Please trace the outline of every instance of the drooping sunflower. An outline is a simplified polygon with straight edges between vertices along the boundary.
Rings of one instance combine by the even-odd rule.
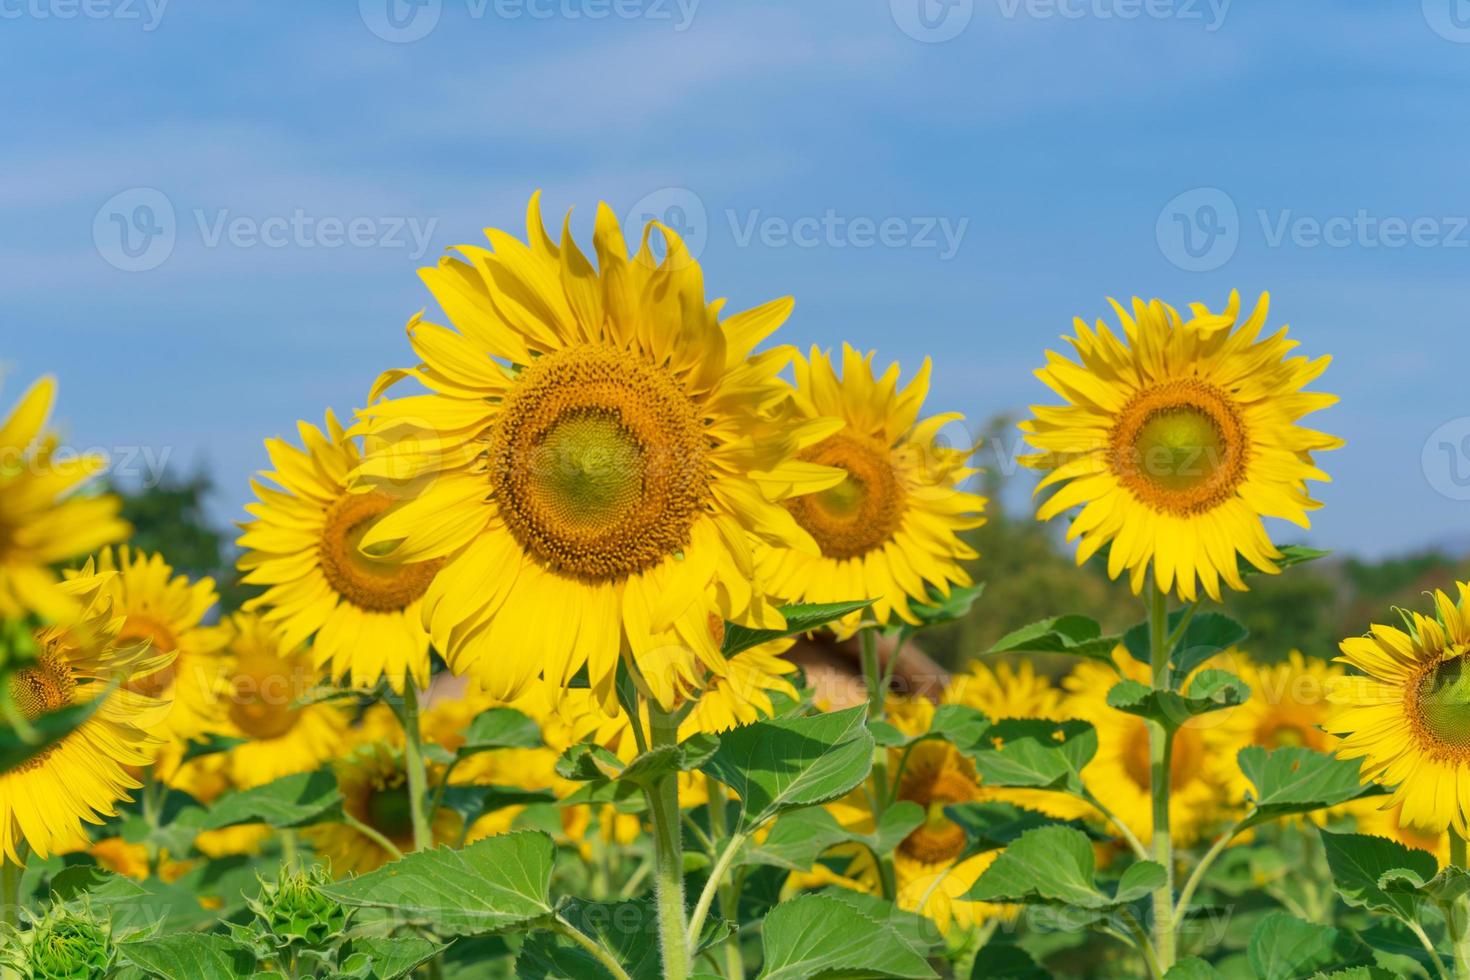
[[[1368,636],[1342,640],[1340,660],[1367,675],[1346,677],[1328,695],[1334,707],[1328,729],[1344,737],[1335,752],[1344,759],[1362,759],[1362,781],[1377,781],[1394,790],[1382,807],[1399,807],[1401,824],[1423,832],[1442,835],[1448,827],[1463,835],[1470,834],[1470,668],[1470,583],[1458,583],[1458,601],[1441,591],[1435,591],[1436,618],[1415,611],[1407,617],[1408,630],[1374,624]]]
[[[239,562],[246,583],[269,588],[245,606],[282,631],[286,647],[293,648],[314,635],[312,649],[317,665],[357,686],[370,686],[384,676],[398,693],[410,679],[422,688],[429,682],[429,636],[422,624],[421,600],[441,561],[401,564],[377,561],[357,547],[372,521],[389,508],[393,498],[381,491],[348,492],[348,477],[361,462],[360,448],[329,410],[324,431],[306,422],[298,423],[303,449],[276,438],[265,442],[275,470],[262,475],[281,489],[252,482],[258,501],[245,507],[255,519],[244,525],[239,545],[248,550]]]
[[[229,627],[204,625],[204,618],[219,599],[212,578],[192,583],[183,575],[176,576],[160,554],[149,555],[123,545],[115,554],[110,547],[100,552],[95,567],[104,578],[101,592],[111,603],[112,615],[123,617],[119,643],[146,641],[154,652],[174,655],[169,667],[125,682],[129,690],[170,702],[170,711],[155,734],[169,741],[187,741],[222,729],[229,690],[227,674],[219,654],[229,642]]]
[[[77,494],[77,490],[108,465],[100,454],[57,454],[58,440],[44,429],[55,397],[56,383],[46,376],[32,386],[0,426],[0,618],[19,619],[32,612],[54,622],[73,617],[82,611],[51,567],[125,538],[130,528],[119,516],[121,502],[111,494]]]
[[[229,617],[234,636],[229,646],[231,667],[229,703],[224,734],[246,740],[223,754],[224,772],[234,787],[247,790],[290,774],[313,771],[337,755],[342,746],[348,719],[344,711],[333,703],[297,703],[316,686],[321,676],[305,649],[285,647],[281,634],[255,614],[242,612]]]
[[[815,423],[824,418],[839,418],[843,425],[801,453],[803,460],[841,470],[843,481],[827,489],[788,500],[785,506],[822,549],[819,555],[794,550],[761,549],[761,569],[778,595],[815,603],[873,597],[872,616],[884,624],[894,617],[917,624],[909,602],[928,602],[931,588],[947,596],[952,585],[972,584],[961,562],[978,556],[958,535],[983,524],[984,498],[959,488],[976,471],[967,465],[974,449],[945,447],[939,435],[945,425],[963,419],[958,413],[917,419],[928,391],[931,366],[928,359],[907,386],[899,390],[899,365],[890,365],[881,377],[874,378],[872,352],[863,355],[844,343],[842,375],[838,375],[830,356],[814,347],[809,357],[795,359],[795,401],[803,417]],[[838,634],[851,634],[862,616],[855,612],[840,622]]]
[[[1067,539],[1079,539],[1079,565],[1108,545],[1108,574],[1116,579],[1126,568],[1134,593],[1141,592],[1150,566],[1158,588],[1192,602],[1201,583],[1209,597],[1220,600],[1220,582],[1243,591],[1239,558],[1265,573],[1280,571],[1272,560],[1281,556],[1263,526],[1263,517],[1282,518],[1308,528],[1308,511],[1321,506],[1308,495],[1306,481],[1331,479],[1313,463],[1312,452],[1340,447],[1343,441],[1298,424],[1305,415],[1333,404],[1336,396],[1301,390],[1324,371],[1331,358],[1287,357],[1295,345],[1285,329],[1259,340],[1267,315],[1267,295],[1241,324],[1239,296],[1233,291],[1226,309],[1217,315],[1197,303],[1187,321],[1163,302],[1134,300],[1132,315],[1114,303],[1124,334],[1120,338],[1099,320],[1095,332],[1079,319],[1073,344],[1078,361],[1050,351],[1037,376],[1067,402],[1060,406],[1032,406],[1034,417],[1019,426],[1039,453],[1021,458],[1025,465],[1048,472],[1036,489],[1056,488],[1037,510],[1041,521],[1080,507]]]
[[[80,726],[39,753],[0,774],[0,857],[19,864],[18,847],[23,841],[40,857],[74,848],[86,840],[82,822],[100,825],[103,817],[115,816],[117,801],[128,799],[128,791],[141,786],[127,770],[152,763],[158,743],[149,733],[168,711],[167,703],[115,684],[128,680],[137,681],[168,667],[173,654],[150,651],[144,642],[119,642],[123,619],[112,614],[109,601],[98,595],[104,581],[89,567],[87,573],[58,587],[84,610],[82,618],[65,627],[49,627],[36,633],[39,655],[32,665],[18,671],[10,678],[10,696],[22,715],[31,720],[64,708],[101,699],[90,716]]]
[[[790,313],[789,298],[720,321],[721,302],[706,302],[701,269],[677,235],[655,221],[632,259],[611,208],[599,206],[594,237],[598,266],[594,269],[564,226],[559,245],[547,234],[534,196],[528,212],[528,244],[496,229],[486,230],[493,250],[469,246],[422,274],[455,329],[413,318],[407,332],[422,364],[382,375],[367,409],[369,454],[359,471],[363,484],[403,498],[363,536],[362,547],[376,558],[446,562],[424,597],[424,616],[435,645],[456,672],[474,673],[492,696],[512,699],[540,675],[561,690],[583,668],[603,704],[612,707],[615,666],[622,650],[636,662],[672,630],[714,674],[726,669],[707,627],[709,615],[756,626],[782,622],[763,589],[752,586],[753,542],[814,551],[816,546],[778,501],[833,485],[841,474],[795,458],[821,427],[791,422],[786,387],[778,376],[792,352],[751,353]],[[383,391],[405,378],[429,388],[427,395],[382,399]],[[656,261],[649,239],[658,231],[666,254]]]

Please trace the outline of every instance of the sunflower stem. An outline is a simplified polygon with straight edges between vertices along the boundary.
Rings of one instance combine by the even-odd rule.
[[[648,795],[654,837],[656,897],[665,980],[686,980],[690,973],[690,960],[686,938],[685,903],[681,830],[679,811],[677,775],[667,773],[649,788]],[[651,698],[648,702],[649,735],[652,748],[678,746],[677,721]]]
[[[407,770],[414,845],[414,851],[425,850],[432,846],[432,834],[425,807],[427,800],[427,776],[423,754],[421,726],[417,691],[413,681],[404,684],[401,721],[405,736],[405,763]]]
[[[1445,909],[1452,945],[1456,980],[1470,980],[1470,896],[1460,895]],[[1448,831],[1450,848],[1450,864],[1464,870],[1467,866],[1467,840],[1452,827]]]
[[[1169,804],[1173,732],[1172,726],[1149,719],[1150,745],[1150,768],[1152,788],[1152,844],[1154,860],[1165,868],[1165,880],[1153,894],[1153,914],[1154,950],[1159,970],[1166,973],[1173,964],[1175,956],[1174,913],[1174,875]],[[1150,594],[1149,613],[1150,647],[1153,687],[1157,690],[1167,690],[1170,685],[1167,604],[1167,594],[1155,587]]]
[[[17,855],[20,860],[19,864],[13,863],[0,854],[0,922],[14,928],[20,928],[21,894],[21,885],[28,853],[28,847],[22,841],[17,848]]]
[[[724,840],[729,834],[724,785],[717,780],[705,775],[712,837],[716,840]],[[726,960],[725,973],[727,980],[744,980],[744,962],[738,930],[722,943]],[[736,881],[731,880],[721,883],[718,892],[719,911],[726,922],[736,922],[738,912],[739,892]]]
[[[859,631],[862,668],[868,696],[868,717],[870,721],[882,718],[886,698],[887,676],[881,668],[877,651],[877,631],[873,626]],[[895,793],[894,787],[890,786],[887,770],[887,748],[875,745],[872,764],[874,823],[881,819]],[[880,855],[877,863],[884,897],[892,902],[897,897],[896,872],[891,855]]]

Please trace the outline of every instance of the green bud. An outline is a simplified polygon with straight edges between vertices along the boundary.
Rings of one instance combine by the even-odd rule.
[[[260,897],[250,902],[262,928],[279,948],[293,947],[320,950],[330,948],[343,937],[350,914],[344,907],[321,892],[320,886],[330,883],[330,878],[319,865],[298,873],[283,869],[277,883],[263,882]]]
[[[98,923],[86,914],[58,904],[39,919],[22,939],[20,962],[28,980],[91,980],[109,975],[116,955],[108,928]]]

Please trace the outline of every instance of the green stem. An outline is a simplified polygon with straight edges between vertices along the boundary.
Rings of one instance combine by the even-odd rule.
[[[388,853],[393,860],[401,860],[404,856],[400,849],[388,838],[377,830],[344,810],[341,816],[343,823],[370,839]]]
[[[710,871],[709,876],[693,911],[687,931],[687,942],[692,956],[696,948],[707,916],[714,899],[723,883],[731,864],[745,844],[746,836],[743,832],[737,832],[729,838],[724,849]]]
[[[145,844],[145,852],[149,877],[158,877],[162,856],[156,842],[160,827],[161,815],[161,802],[159,798],[163,785],[157,778],[154,767],[150,766],[144,770],[141,797],[142,814],[149,829],[148,839]]]
[[[21,887],[28,847],[22,842],[17,849],[21,863],[15,865],[0,855],[0,922],[12,927],[19,928],[22,903]]]
[[[659,779],[648,791],[649,804],[654,836],[656,897],[665,980],[687,980],[691,967],[686,938],[685,907],[681,829],[679,813],[677,775],[669,774]],[[651,699],[648,703],[650,743],[653,748],[677,746],[677,721]]]
[[[1173,732],[1172,725],[1150,720],[1148,724],[1150,735],[1150,767],[1152,787],[1152,843],[1154,860],[1165,869],[1165,880],[1153,894],[1154,931],[1154,950],[1159,970],[1166,973],[1173,964],[1175,956],[1174,915],[1174,874],[1169,804]],[[1169,650],[1167,643],[1167,595],[1155,587],[1150,596],[1149,619],[1153,688],[1166,691],[1170,685]]]
[[[1124,918],[1128,927],[1128,935],[1144,957],[1150,976],[1154,980],[1161,980],[1167,968],[1163,967],[1154,952],[1147,935],[1132,914],[1125,913]]]
[[[876,628],[861,629],[859,634],[862,667],[868,695],[868,718],[873,721],[882,717],[886,695],[885,676],[879,665]],[[894,789],[890,786],[887,770],[887,748],[875,746],[872,767],[874,815],[875,824],[880,820],[894,794]],[[897,896],[896,873],[891,855],[881,855],[877,863],[884,897],[892,902]]]
[[[1105,820],[1113,825],[1124,839],[1136,857],[1142,860],[1147,860],[1150,856],[1149,852],[1131,828],[1101,800],[1084,787],[1080,795],[1082,799],[1098,810]]]
[[[859,632],[861,655],[861,662],[868,698],[868,717],[874,719],[880,718],[883,712],[886,693],[883,686],[883,673],[880,667],[877,651],[877,640],[876,631],[872,628],[865,628]]]
[[[725,788],[719,781],[707,775],[705,775],[712,836],[717,840],[724,840],[729,834]],[[733,933],[722,943],[725,957],[725,973],[727,980],[744,980],[744,960],[738,932]],[[738,916],[739,889],[736,881],[730,880],[721,884],[718,891],[719,907],[722,917],[728,922],[734,923]]]
[[[1446,917],[1452,942],[1453,960],[1457,980],[1470,980],[1470,896],[1460,895],[1446,908]],[[1448,831],[1450,847],[1450,864],[1464,870],[1467,866],[1467,844],[1465,838],[1452,828]]]
[[[575,943],[591,955],[617,980],[630,980],[628,974],[614,956],[599,943],[571,925],[560,915],[556,915],[548,924],[550,929]]]
[[[1233,824],[1215,840],[1190,873],[1181,891],[1175,907],[1175,914],[1181,920],[1187,914],[1193,895],[1203,880],[1205,875],[1214,862],[1241,831],[1244,821],[1254,814],[1254,810]]]
[[[425,806],[427,799],[427,776],[423,753],[417,689],[411,681],[405,684],[402,705],[401,721],[405,736],[405,763],[407,771],[414,844],[414,851],[420,851],[432,847],[432,832]]]

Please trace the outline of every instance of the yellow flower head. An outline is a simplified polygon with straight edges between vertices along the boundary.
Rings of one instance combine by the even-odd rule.
[[[1368,675],[1348,677],[1329,696],[1334,706],[1329,729],[1344,737],[1336,753],[1346,759],[1363,758],[1362,780],[1377,781],[1395,789],[1386,806],[1400,806],[1403,825],[1438,835],[1451,826],[1463,835],[1470,833],[1470,669],[1470,620],[1470,583],[1458,584],[1458,602],[1439,590],[1434,595],[1437,619],[1415,612],[1409,617],[1408,630],[1374,624],[1369,635],[1343,640],[1341,660]]]
[[[610,207],[599,206],[594,237],[596,269],[564,229],[559,244],[548,235],[533,197],[526,244],[496,229],[486,231],[493,249],[466,246],[422,275],[454,326],[452,330],[415,317],[407,330],[421,365],[383,375],[365,412],[369,454],[358,471],[363,485],[402,497],[363,537],[362,548],[375,557],[402,562],[445,562],[424,598],[424,618],[435,645],[456,672],[473,673],[492,696],[511,700],[542,676],[560,691],[584,668],[601,703],[611,711],[617,657],[626,650],[635,664],[675,636],[715,675],[727,669],[707,627],[709,616],[766,627],[782,622],[763,589],[752,585],[753,543],[816,550],[779,500],[833,485],[841,474],[796,458],[822,431],[789,419],[787,389],[778,376],[791,352],[751,353],[790,313],[786,299],[720,321],[721,302],[706,301],[701,269],[675,234],[653,222],[632,258]],[[422,384],[430,393],[383,400],[384,390],[407,378]],[[661,234],[667,255],[656,261],[649,240]]]
[[[1296,344],[1286,338],[1286,328],[1259,340],[1269,306],[1266,295],[1241,324],[1238,293],[1232,292],[1227,308],[1219,315],[1196,303],[1187,321],[1163,302],[1134,300],[1132,315],[1114,303],[1124,331],[1120,338],[1099,320],[1095,332],[1079,319],[1071,342],[1079,361],[1051,352],[1037,376],[1066,401],[1062,406],[1033,406],[1034,417],[1020,426],[1040,453],[1022,458],[1024,464],[1048,472],[1037,489],[1056,488],[1036,512],[1041,521],[1080,507],[1067,539],[1079,539],[1079,565],[1108,545],[1108,574],[1116,579],[1126,568],[1134,593],[1142,591],[1150,565],[1158,588],[1192,602],[1200,586],[1218,602],[1221,582],[1243,591],[1238,557],[1265,573],[1277,573],[1279,552],[1269,540],[1261,518],[1274,516],[1308,527],[1307,512],[1321,505],[1309,498],[1305,481],[1330,479],[1313,462],[1311,452],[1341,447],[1341,440],[1299,425],[1301,417],[1336,402],[1335,396],[1301,390],[1325,370],[1331,358],[1287,357]]]
[[[113,495],[81,495],[74,492],[106,467],[108,461],[98,454],[58,454],[58,440],[44,429],[55,397],[55,380],[47,376],[32,386],[7,418],[0,422],[0,618],[19,619],[32,612],[57,622],[80,614],[75,597],[62,587],[52,567],[124,538],[130,527],[118,517],[121,502]]]
[[[871,353],[863,355],[844,343],[841,378],[830,357],[814,347],[809,359],[797,357],[795,401],[803,417],[816,423],[827,417],[841,420],[841,427],[801,453],[805,461],[841,470],[843,481],[827,489],[786,501],[787,508],[821,548],[820,556],[798,550],[763,549],[761,566],[776,594],[813,603],[873,598],[872,615],[883,624],[895,618],[918,624],[909,602],[928,602],[931,587],[946,596],[953,584],[970,585],[971,579],[960,563],[977,555],[959,533],[983,525],[984,498],[958,489],[975,471],[968,465],[973,449],[944,447],[939,430],[963,416],[948,413],[917,421],[928,388],[931,365],[928,359],[906,387],[898,389],[899,369],[896,363],[875,379]],[[860,612],[843,619],[837,632],[850,634],[860,621]]]

